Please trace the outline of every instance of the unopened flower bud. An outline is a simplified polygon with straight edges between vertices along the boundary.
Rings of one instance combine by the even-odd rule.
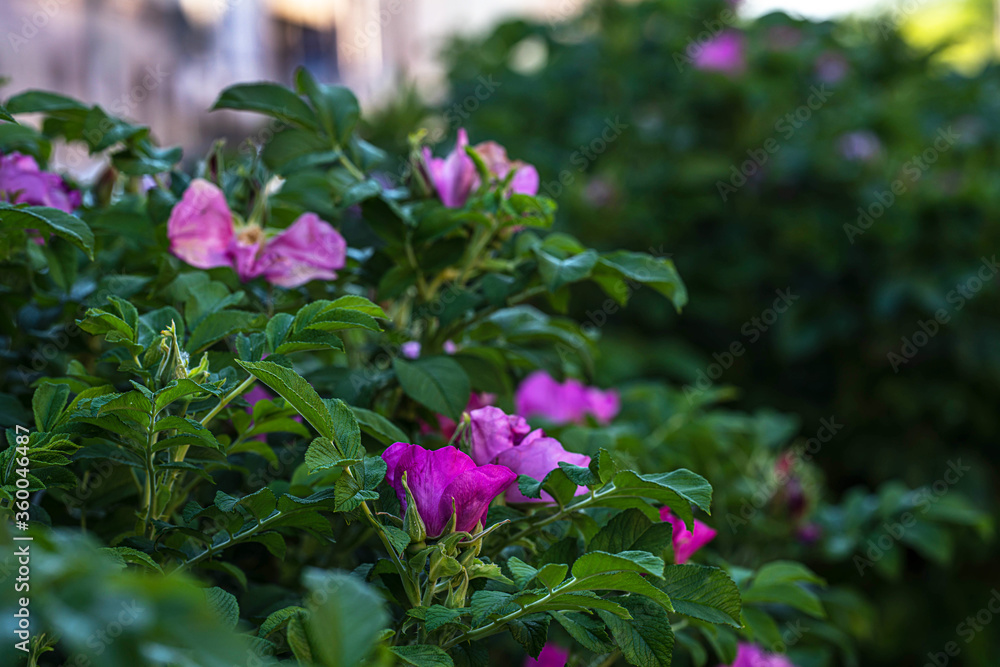
[[[407,483],[407,471],[402,474],[402,483],[405,491],[406,503],[406,509],[403,519],[403,527],[410,537],[413,543],[421,543],[425,541],[427,536],[426,526],[420,515],[417,503]]]

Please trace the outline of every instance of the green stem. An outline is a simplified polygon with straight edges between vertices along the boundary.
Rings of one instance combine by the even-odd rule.
[[[502,630],[504,625],[513,620],[532,613],[534,609],[550,601],[564,589],[576,583],[576,578],[572,577],[565,582],[552,590],[546,595],[536,601],[522,607],[518,610],[496,619],[488,625],[465,632],[446,643],[443,648],[447,650],[460,643],[481,639],[492,635]]]
[[[561,519],[568,514],[575,511],[586,507],[616,490],[613,483],[609,483],[599,491],[592,491],[589,496],[577,502],[565,506],[561,508],[556,512],[542,519],[534,521],[529,520],[528,526],[512,537],[508,539],[503,548],[515,543],[535,531],[543,527]]]

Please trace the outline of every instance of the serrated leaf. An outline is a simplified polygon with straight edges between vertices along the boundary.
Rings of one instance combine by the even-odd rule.
[[[674,637],[666,611],[660,606],[642,597],[629,596],[614,599],[629,611],[633,620],[624,620],[603,610],[596,611],[607,625],[625,660],[636,667],[667,667],[671,665],[674,641]]]
[[[645,573],[657,577],[663,577],[664,561],[660,558],[644,551],[625,551],[615,554],[598,551],[593,551],[583,555],[577,559],[572,568],[572,573],[575,578],[580,579],[600,573],[626,570]]]
[[[461,365],[452,359],[441,356],[432,356],[409,361],[399,358],[394,359],[393,365],[398,379],[405,393],[412,399],[438,413],[444,414],[457,422],[468,403],[471,392],[470,381]]]
[[[735,582],[722,569],[694,564],[668,565],[664,572],[664,582],[659,586],[669,594],[676,612],[712,623],[741,627],[741,597]]]
[[[335,432],[327,409],[322,400],[310,384],[293,370],[268,361],[254,362],[237,361],[238,364],[277,393],[315,428],[319,433],[332,441],[335,437]]]
[[[416,667],[454,667],[454,663],[451,657],[442,649],[435,645],[413,645],[390,647],[390,651],[406,664]]]
[[[235,596],[228,592],[218,587],[212,587],[204,591],[208,604],[226,627],[231,628],[235,628],[239,620],[239,607]]]
[[[382,598],[376,591],[357,578],[349,574],[308,569],[303,580],[315,605],[307,619],[309,640],[314,652],[314,660],[327,667],[337,667],[360,664],[373,649],[380,634],[389,621]]]
[[[664,550],[672,544],[672,525],[667,522],[653,522],[642,512],[636,509],[627,509],[613,517],[594,537],[588,545],[589,550],[613,553],[632,550],[646,551],[652,554],[662,554]]]
[[[79,218],[58,209],[38,206],[16,207],[6,202],[0,202],[0,222],[24,229],[34,229],[59,236],[84,251],[88,258],[93,259],[94,236],[88,225]]]

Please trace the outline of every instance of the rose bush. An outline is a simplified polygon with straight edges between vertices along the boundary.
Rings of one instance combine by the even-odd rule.
[[[772,462],[790,434],[785,417],[736,415],[679,403],[672,387],[640,381],[600,390],[593,378],[600,333],[566,316],[571,302],[592,286],[623,307],[637,287],[659,295],[659,308],[683,309],[688,293],[669,258],[629,250],[597,251],[552,226],[556,205],[538,192],[538,173],[491,141],[470,146],[463,131],[446,159],[414,141],[401,180],[385,173],[386,154],[358,135],[359,105],[347,89],[318,83],[301,69],[292,90],[266,82],[225,89],[214,107],[262,113],[281,126],[268,143],[215,148],[187,171],[177,150],[156,146],[149,131],[60,95],[32,90],[6,100],[0,114],[0,149],[61,193],[65,204],[22,198],[29,188],[0,182],[0,269],[5,277],[2,417],[8,440],[0,460],[4,544],[13,549],[13,536],[33,537],[30,624],[0,649],[5,664],[198,665],[488,665],[522,661],[650,665],[735,663],[778,652],[771,664],[852,661],[854,637],[865,632],[865,604],[793,560],[799,527],[780,496],[743,516],[737,457],[763,456]],[[105,171],[88,187],[67,184],[46,166],[53,140],[74,143],[105,159]],[[716,548],[769,543],[769,557],[738,563]],[[2,587],[0,604],[7,619],[24,607],[13,585]],[[18,122],[21,114],[41,114],[40,129]],[[759,529],[764,519],[782,523],[779,535]],[[890,512],[917,500],[898,493]]]

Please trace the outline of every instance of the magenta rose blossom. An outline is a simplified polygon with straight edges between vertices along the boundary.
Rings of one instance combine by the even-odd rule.
[[[471,412],[470,434],[472,457],[478,463],[495,462],[512,470],[519,475],[525,475],[537,480],[543,480],[548,473],[557,468],[560,461],[583,467],[589,466],[591,460],[589,456],[567,451],[558,441],[545,435],[542,429],[531,430],[526,420],[518,415],[508,415],[498,408],[486,407]],[[542,502],[553,502],[552,496],[543,491],[540,499],[530,498],[521,493],[516,484],[507,489],[506,500],[511,503]],[[576,490],[577,495],[589,492],[586,487],[581,486]]]
[[[528,656],[525,660],[524,667],[565,667],[569,657],[569,652],[556,644],[552,643],[546,643],[539,655],[537,659]]]
[[[386,480],[395,491],[405,513],[406,497],[402,479],[403,473],[407,473],[407,484],[417,505],[417,511],[425,526],[428,537],[437,537],[442,534],[453,513],[457,513],[455,531],[471,531],[485,519],[490,503],[516,480],[516,473],[501,465],[477,465],[470,457],[453,446],[449,446],[436,450],[427,450],[420,446],[397,442],[385,450],[382,456],[387,465]]]
[[[479,187],[481,180],[472,158],[464,150],[469,144],[467,132],[463,128],[458,130],[456,145],[452,152],[445,158],[434,158],[428,146],[423,149],[424,167],[431,183],[444,205],[450,208],[459,208],[464,205],[472,191]],[[501,182],[513,170],[517,170],[510,184],[510,192],[533,195],[538,193],[539,177],[536,169],[532,166],[519,161],[512,161],[507,157],[505,149],[495,142],[485,142],[472,147],[483,160],[489,170]]]
[[[617,391],[613,390],[604,391],[593,387],[587,387],[574,378],[568,378],[564,383],[560,383],[543,370],[538,370],[526,377],[519,386],[515,394],[515,403],[518,413],[528,416],[537,415],[559,424],[572,423],[583,423],[587,414],[591,414],[601,423],[608,423],[618,414],[620,407],[620,399]]]
[[[181,200],[174,208],[168,221],[168,236],[173,254],[194,267],[205,269],[226,266],[233,268],[244,282],[260,276],[276,285],[288,288],[300,286],[314,279],[331,280],[337,277],[335,270],[344,267],[346,260],[346,243],[337,230],[313,213],[303,214],[288,228],[270,237],[259,225],[251,224],[237,229],[223,193],[218,187],[202,179],[195,179],[189,186]]]
[[[0,156],[0,200],[5,200],[15,204],[25,204],[55,208],[69,213],[81,205],[81,197],[79,192],[71,189],[60,175],[50,172],[42,171],[33,157],[16,152]]]
[[[715,71],[732,75],[742,73],[745,68],[744,37],[739,31],[729,30],[723,32],[701,45],[692,45],[691,50],[696,52],[691,54],[694,66],[698,69],[708,71]]]
[[[683,520],[672,513],[669,508],[665,507],[660,510],[661,520],[671,523],[673,530],[672,540],[675,557],[675,564],[684,564],[701,548],[713,539],[718,532],[699,520],[694,520],[694,531],[689,530]]]
[[[735,661],[729,667],[794,667],[796,666],[783,655],[770,653],[755,645],[747,643],[739,643],[737,654]],[[718,667],[728,667],[723,664]]]

